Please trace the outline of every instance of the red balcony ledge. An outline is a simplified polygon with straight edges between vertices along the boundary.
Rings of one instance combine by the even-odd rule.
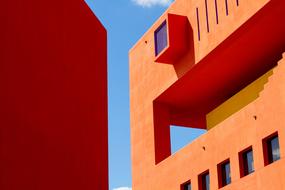
[[[206,114],[211,111],[269,70],[274,67],[281,58],[285,48],[285,26],[282,21],[285,19],[284,11],[285,5],[285,0],[272,0],[234,32],[224,41],[180,78],[160,95],[154,101],[165,105],[170,109],[171,117],[171,125],[189,126],[189,127],[206,129]],[[169,28],[170,36],[171,39],[171,28]],[[172,25],[170,20],[169,25]],[[172,48],[170,43],[170,49]]]

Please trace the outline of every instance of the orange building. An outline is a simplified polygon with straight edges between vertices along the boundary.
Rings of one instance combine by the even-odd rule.
[[[285,190],[285,121],[282,117],[285,113],[285,22],[285,0],[176,0],[129,52],[130,63],[131,128],[133,190],[210,190],[219,189],[242,190]],[[207,129],[207,133],[201,136],[171,156],[170,125],[194,128]]]

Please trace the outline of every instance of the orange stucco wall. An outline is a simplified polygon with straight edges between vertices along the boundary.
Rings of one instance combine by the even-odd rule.
[[[285,58],[281,60],[269,78],[258,98],[217,125],[202,136],[173,155],[164,157],[157,163],[156,156],[157,152],[156,141],[156,132],[154,118],[154,102],[162,93],[187,76],[196,65],[204,64],[203,60],[216,50],[224,51],[254,27],[251,20],[256,18],[255,23],[262,20],[267,14],[279,5],[280,10],[284,8],[284,2],[277,0],[239,1],[238,7],[235,0],[228,0],[228,6],[229,15],[226,15],[224,1],[217,1],[219,14],[219,24],[214,23],[216,18],[213,1],[208,1],[209,13],[208,17],[210,31],[208,33],[204,18],[200,22],[200,42],[198,38],[196,16],[195,9],[199,8],[200,12],[204,11],[204,1],[198,0],[193,1],[183,0],[177,0],[171,6],[130,51],[130,85],[131,107],[131,131],[133,190],[178,190],[183,183],[191,179],[192,189],[198,190],[198,175],[209,169],[211,181],[211,189],[218,189],[217,164],[229,158],[231,163],[232,183],[222,189],[262,190],[263,189],[280,190],[285,189],[285,184],[281,177],[285,175],[285,131],[282,116],[285,111],[285,90],[284,86],[285,78],[281,73],[285,71]],[[167,12],[187,16],[193,30],[193,49],[172,65],[155,62],[153,33],[166,18]],[[281,11],[279,15],[274,18],[273,29],[276,35],[272,36],[264,35],[268,41],[277,41],[272,46],[277,47],[275,52],[264,49],[265,54],[253,50],[248,53],[247,62],[251,59],[278,54],[280,61],[282,57],[280,51],[284,52],[284,37],[278,36],[284,31],[284,25],[281,21]],[[281,160],[265,167],[263,159],[262,144],[262,139],[278,130],[281,153]],[[249,146],[253,146],[255,173],[240,179],[238,153]],[[267,70],[262,70],[263,74],[277,64],[277,60],[269,65]],[[255,75],[254,80],[261,76],[261,73],[255,73],[252,69],[250,75]],[[169,137],[160,141],[165,144],[167,150]],[[212,72],[217,72],[223,68],[217,68]],[[251,45],[250,41],[243,46]],[[201,76],[207,78],[207,73]],[[253,81],[248,80],[247,85]]]

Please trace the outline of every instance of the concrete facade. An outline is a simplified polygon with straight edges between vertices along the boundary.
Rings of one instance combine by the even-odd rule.
[[[285,174],[285,135],[283,115],[285,111],[285,89],[282,85],[285,81],[283,74],[285,70],[285,29],[284,18],[285,2],[281,0],[263,0],[253,1],[231,0],[222,1],[218,0],[176,0],[129,52],[130,63],[131,128],[133,190],[175,190],[180,189],[181,185],[190,180],[193,190],[199,190],[198,176],[205,171],[209,170],[210,178],[210,189],[219,189],[217,165],[226,160],[230,160],[232,182],[221,189],[252,190],[261,189],[281,190],[285,188],[284,178]],[[171,156],[170,151],[170,125],[177,125],[205,129],[209,131]],[[278,131],[281,159],[269,165],[264,165],[263,139]],[[253,151],[255,172],[245,177],[240,176],[239,152],[251,146]],[[168,47],[156,56],[155,51],[154,32],[166,19],[168,23]],[[181,46],[181,40],[170,41],[176,35],[182,35],[188,49],[176,55],[174,49]],[[177,26],[175,21],[171,21],[171,15],[183,16],[187,18],[189,22],[186,26]]]
[[[0,21],[1,25],[0,36],[0,190],[108,190],[108,149],[107,108],[107,33],[105,29],[83,0],[34,0],[30,1],[18,0],[1,0],[0,5]]]

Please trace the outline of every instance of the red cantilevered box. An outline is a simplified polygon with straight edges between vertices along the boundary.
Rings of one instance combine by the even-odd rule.
[[[194,39],[189,38],[194,35],[190,35],[192,31],[187,17],[179,15],[173,14],[167,14],[167,18],[162,23],[156,30],[154,33],[155,49],[155,62],[165,63],[172,64],[180,58],[186,53],[189,48],[190,41]]]

